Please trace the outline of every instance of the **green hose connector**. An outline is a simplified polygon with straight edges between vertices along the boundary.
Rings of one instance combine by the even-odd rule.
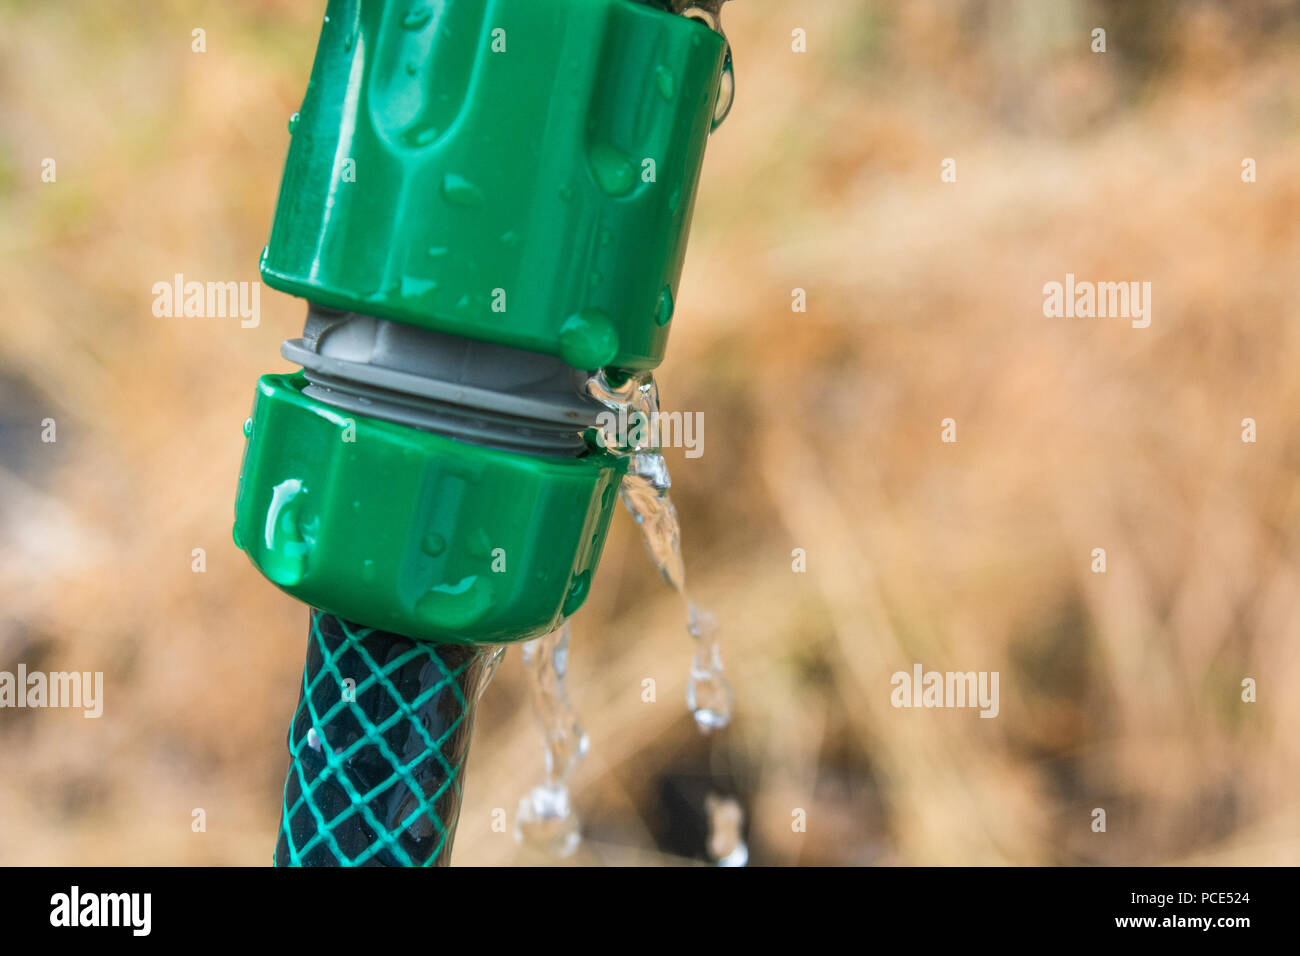
[[[454,440],[431,432],[344,413],[302,394],[306,379],[301,375],[265,375],[259,382],[236,504],[235,540],[268,579],[303,602],[368,626],[435,642],[504,644],[549,632],[583,603],[601,551],[626,462],[599,450],[577,458],[523,455]]]
[[[701,163],[712,119],[725,52],[724,38],[699,22],[627,0],[448,0],[435,4],[331,0],[307,94],[295,117],[279,205],[260,269],[267,285],[322,305],[559,357],[576,368],[654,368],[663,359]]]
[[[308,336],[285,345],[307,376],[264,376],[258,389],[237,497],[235,540],[267,578],[299,600],[361,625],[437,642],[502,643],[541,635],[580,607],[600,555],[623,465],[594,445],[530,455],[516,441],[554,432],[556,418],[520,420],[521,398],[575,417],[570,436],[592,425],[557,396],[566,369],[651,368],[663,358],[698,175],[718,93],[726,40],[703,24],[633,0],[445,0],[439,3],[330,0],[308,91],[297,115],[271,236],[260,265],[266,283],[313,303]],[[469,421],[511,431],[495,448],[438,424]],[[446,369],[479,368],[476,378],[447,382]],[[389,333],[385,325],[412,327],[419,341]]]

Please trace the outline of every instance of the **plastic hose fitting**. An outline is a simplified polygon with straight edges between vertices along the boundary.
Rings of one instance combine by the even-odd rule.
[[[306,97],[290,124],[292,137],[271,236],[260,263],[264,282],[310,303],[305,331],[281,350],[304,371],[259,381],[237,495],[234,539],[270,581],[307,604],[363,625],[434,642],[501,643],[545,634],[582,604],[601,552],[624,464],[589,439],[601,406],[585,394],[586,378],[598,368],[651,369],[663,358],[703,153],[717,102],[726,41],[703,23],[631,0],[443,0],[437,3],[330,0]]]

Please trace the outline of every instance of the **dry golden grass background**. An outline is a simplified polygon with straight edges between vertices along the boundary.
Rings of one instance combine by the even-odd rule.
[[[670,454],[692,588],[718,616],[738,705],[733,727],[701,741],[681,703],[690,648],[678,604],[652,574],[630,522],[619,516],[589,602],[573,623],[572,694],[593,741],[574,788],[589,838],[581,862],[700,860],[697,808],[709,790],[738,794],[755,863],[1300,863],[1300,482],[1300,296],[1300,15],[1295,4],[737,0],[724,13],[737,57],[738,103],[708,153],[672,342],[660,378],[667,407],[705,413],[705,456]],[[0,863],[270,863],[305,639],[306,611],[262,579],[229,539],[242,433],[256,375],[285,368],[277,344],[301,329],[302,303],[266,290],[260,324],[153,317],[151,285],[174,275],[255,281],[288,140],[285,123],[304,91],[324,4],[295,2],[17,3],[0,1],[0,668],[104,670],[106,713],[0,711]],[[493,808],[512,810],[542,764],[515,651],[481,705],[455,857],[456,863],[538,862],[489,826]],[[889,675],[918,661],[928,669],[1000,671],[1001,715],[891,708]],[[1152,327],[1105,319],[1044,319],[1041,286],[1069,271],[1085,279],[1152,282]],[[1092,27],[1108,29],[1108,53],[1089,52]],[[1092,548],[1107,548],[1109,572],[1090,573]],[[658,704],[640,702],[642,678],[658,680]],[[1092,807],[1108,810],[1108,833],[1090,832]],[[956,419],[958,443],[940,443],[940,419]],[[1240,701],[1242,678],[1258,679],[1258,703]],[[42,158],[56,158],[58,183],[40,183]],[[207,29],[207,53],[189,52],[193,27]],[[791,573],[791,549],[807,550],[808,573]],[[44,417],[57,419],[57,444],[39,441]],[[1258,161],[1258,183],[1240,181],[1242,158]],[[807,810],[808,833],[791,832],[791,809]],[[807,290],[808,313],[791,313],[793,288]],[[956,158],[958,182],[940,182],[943,158]],[[1244,417],[1258,421],[1258,443],[1240,440]],[[195,547],[207,549],[207,573],[190,572]],[[793,28],[807,30],[807,53],[791,52]],[[194,807],[207,811],[207,832],[190,832]]]

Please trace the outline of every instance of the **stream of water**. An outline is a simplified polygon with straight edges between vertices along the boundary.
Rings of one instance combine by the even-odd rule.
[[[568,621],[545,636],[523,644],[522,653],[534,715],[542,734],[545,769],[544,779],[521,799],[516,816],[515,835],[517,840],[561,857],[570,855],[577,848],[580,838],[577,816],[572,811],[567,780],[588,750],[588,737],[580,725],[567,694],[566,679],[570,630]]]
[[[590,380],[589,392],[614,413],[617,422],[641,422],[651,427],[631,427],[625,435],[606,430],[603,438],[606,449],[628,459],[628,470],[620,486],[620,499],[640,529],[647,552],[663,580],[680,596],[694,648],[687,679],[686,703],[702,733],[709,734],[729,724],[734,696],[724,671],[715,619],[692,600],[687,590],[679,518],[669,493],[671,481],[665,459],[658,448],[658,390],[649,372],[630,377],[615,386],[601,372]],[[577,720],[565,687],[569,631],[567,622],[553,633],[522,645],[534,714],[543,736],[546,779],[520,801],[515,830],[517,840],[562,856],[572,853],[579,843],[579,824],[570,804],[567,780],[586,752],[588,741]],[[743,866],[749,854],[742,838],[743,812],[736,801],[710,799],[706,812],[709,823],[709,852],[720,865]]]
[[[620,499],[640,529],[649,557],[664,580],[683,600],[687,631],[696,643],[687,681],[687,705],[701,730],[708,733],[726,726],[731,716],[734,695],[725,675],[714,616],[697,606],[687,592],[685,567],[681,552],[680,521],[670,496],[671,480],[665,459],[658,448],[659,392],[650,373],[632,376],[616,386],[610,383],[603,372],[590,379],[589,392],[616,414],[616,422],[634,422],[626,434],[604,434],[605,448],[628,457],[628,471],[620,486]],[[649,426],[635,428],[636,417]]]

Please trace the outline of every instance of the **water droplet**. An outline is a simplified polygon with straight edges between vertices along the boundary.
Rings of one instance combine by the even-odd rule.
[[[735,83],[731,49],[728,45],[720,82],[711,128],[711,132],[717,129],[726,118],[730,111],[734,102],[735,92]]]
[[[612,196],[622,196],[631,191],[637,180],[637,172],[635,164],[620,150],[608,144],[597,143],[590,148],[589,159],[592,172],[597,183],[603,191]]]
[[[243,426],[243,434],[247,437],[251,437],[253,430],[253,421],[251,417],[245,419]]]
[[[655,69],[656,86],[660,94],[667,100],[671,100],[675,92],[675,80],[672,72],[666,67],[662,65],[658,65]]]
[[[413,61],[408,61],[405,65],[405,71],[410,76],[415,76],[418,71],[418,65]]]
[[[670,287],[665,286],[661,293],[656,307],[655,318],[656,324],[661,327],[665,326],[671,321],[674,311],[674,303],[672,293]]]
[[[486,691],[505,656],[508,650],[504,645],[486,649],[487,658],[475,694],[475,699],[480,699]]]
[[[300,118],[300,113],[296,111],[290,115],[288,122],[288,132],[292,135],[299,124]]]
[[[306,739],[307,745],[313,750],[320,752],[322,749],[322,741],[320,735],[315,727],[311,727],[308,731]]]
[[[700,730],[705,734],[725,727],[730,721],[733,704],[733,692],[725,677],[720,649],[716,639],[716,627],[711,616],[691,603],[688,607],[688,630],[696,639],[697,645],[690,669],[687,690],[687,704]]]
[[[415,612],[428,622],[438,627],[452,631],[472,626],[491,611],[494,600],[494,592],[491,584],[485,576],[469,575],[457,581],[438,584],[429,589],[416,603]]]
[[[738,801],[731,797],[724,797],[708,793],[705,798],[705,806],[708,823],[707,851],[719,867],[744,867],[748,861],[748,849],[743,837],[744,813]]]
[[[405,134],[407,139],[416,146],[424,146],[433,142],[438,138],[439,134],[438,130],[433,126],[425,125],[418,128],[413,131],[409,131]]]
[[[500,240],[502,244],[508,247],[513,247],[518,245],[520,240],[518,234],[513,231],[508,231],[501,235]]]
[[[613,360],[618,350],[619,338],[608,316],[602,311],[595,309],[584,309],[565,320],[560,329],[561,358],[573,368],[585,370],[598,369]]]
[[[449,254],[449,248],[445,246],[436,246],[428,248],[427,253],[431,258],[439,258]]]
[[[562,614],[567,617],[578,610],[584,601],[589,589],[591,574],[589,569],[576,576],[571,583],[562,608]]]
[[[445,199],[452,204],[463,206],[480,206],[484,201],[484,196],[480,189],[463,176],[453,173],[446,173],[443,178],[442,193]]]
[[[262,569],[269,579],[282,586],[297,585],[305,577],[308,557],[315,543],[316,521],[305,516],[303,511],[308,489],[297,479],[288,479],[273,487],[272,499],[267,511],[264,536],[265,550],[262,556]]]
[[[402,28],[409,31],[419,30],[429,23],[432,16],[432,10],[428,7],[418,3],[410,9],[402,20]]]
[[[437,556],[443,553],[446,548],[446,540],[442,535],[436,532],[430,532],[424,536],[421,546],[423,551],[430,556]]]
[[[400,286],[400,295],[404,298],[416,298],[427,294],[437,289],[437,281],[413,276],[402,276]]]
[[[567,786],[554,787],[541,785],[532,789],[520,800],[516,814],[515,837],[517,842],[531,846],[555,857],[564,858],[572,855],[580,844],[581,838],[578,819],[571,806]]]

